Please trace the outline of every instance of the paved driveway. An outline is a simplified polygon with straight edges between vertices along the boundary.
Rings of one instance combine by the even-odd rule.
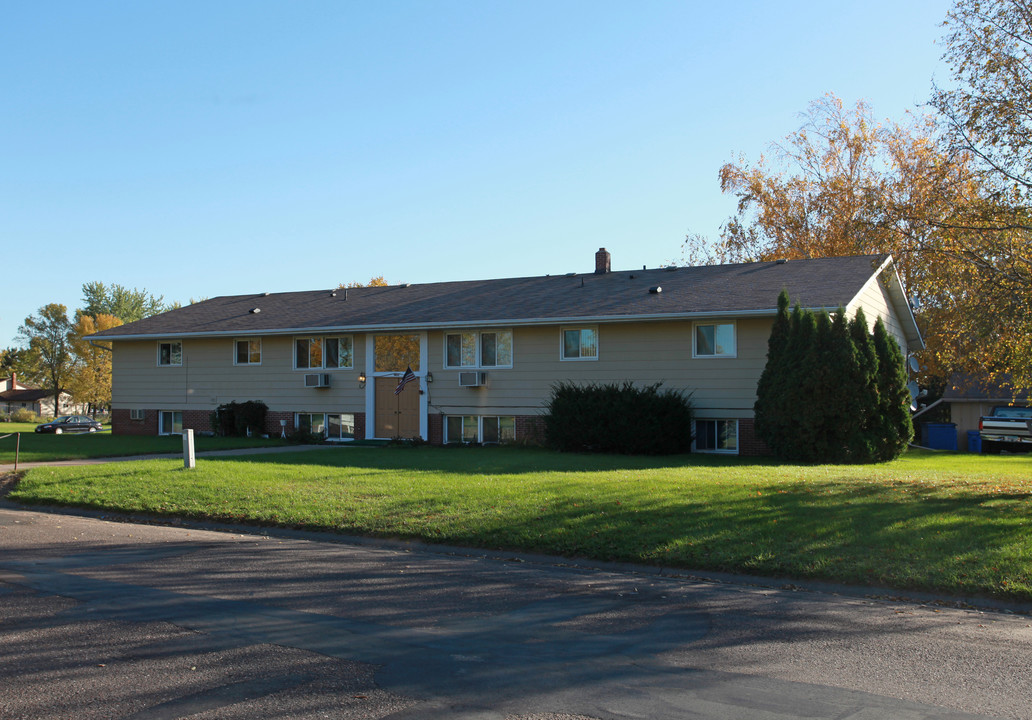
[[[546,559],[454,554],[410,548],[140,525],[3,507],[0,515],[0,718],[430,718],[541,720],[596,718],[903,719],[989,717],[1032,718],[1032,630],[1028,616],[829,594],[570,566]]]

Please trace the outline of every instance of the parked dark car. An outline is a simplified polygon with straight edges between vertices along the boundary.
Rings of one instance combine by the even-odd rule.
[[[78,415],[71,415],[58,417],[53,420],[43,424],[37,425],[35,429],[35,433],[52,433],[56,434],[86,432],[93,433],[100,431],[103,427],[101,423],[86,416]]]

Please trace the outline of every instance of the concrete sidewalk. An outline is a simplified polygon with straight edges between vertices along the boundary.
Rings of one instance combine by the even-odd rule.
[[[19,462],[17,470],[23,470],[40,467],[80,466],[154,459],[183,459],[183,453],[176,453],[154,454],[62,460],[39,462]],[[196,452],[195,457],[199,459],[206,458],[272,454],[296,452],[315,450],[329,450],[345,446],[321,445],[293,445],[262,448],[242,448],[223,450]],[[0,464],[0,474],[15,471],[14,464]]]

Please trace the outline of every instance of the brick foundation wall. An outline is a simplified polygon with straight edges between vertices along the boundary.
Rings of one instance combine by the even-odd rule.
[[[524,443],[534,445],[543,445],[545,441],[545,421],[543,416],[537,415],[532,416],[516,416],[515,421],[515,438],[518,443]]]
[[[438,413],[428,415],[428,426],[427,428],[428,442],[433,445],[442,445],[444,441],[444,416]]]
[[[738,423],[739,435],[739,455],[744,456],[767,456],[772,454],[767,445],[755,435],[754,419],[740,419]]]
[[[124,409],[112,409],[111,414],[111,428],[112,434],[125,435],[158,435],[158,412],[154,410],[145,410],[143,420],[130,420],[130,410]]]
[[[184,429],[193,429],[195,434],[206,433],[212,432],[212,428],[210,420],[211,411],[193,410],[182,411]]]

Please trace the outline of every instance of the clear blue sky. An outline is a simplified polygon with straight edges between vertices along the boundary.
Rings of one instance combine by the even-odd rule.
[[[898,118],[928,99],[933,75],[943,76],[938,42],[949,1],[785,2],[424,1],[420,2],[104,1],[5,2],[0,30],[0,233],[3,275],[0,347],[10,346],[23,319],[51,301],[78,308],[85,282],[119,283],[177,300],[241,293],[325,288],[382,274],[391,282],[421,282],[591,271],[596,249],[608,247],[616,270],[677,260],[687,231],[717,237],[735,202],[719,192],[717,170],[740,153],[751,161],[798,126],[807,103],[831,91],[848,103],[866,97],[878,118]]]

